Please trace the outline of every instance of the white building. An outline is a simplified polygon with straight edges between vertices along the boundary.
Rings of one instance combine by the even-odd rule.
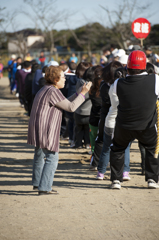
[[[28,36],[22,39],[24,40],[20,42],[22,43],[19,44],[18,40],[14,39],[9,41],[8,44],[8,49],[9,53],[15,53],[19,52],[19,48],[24,49],[25,49],[29,50],[31,47],[35,42],[39,42],[43,43],[44,41],[44,37],[39,35],[32,35]]]

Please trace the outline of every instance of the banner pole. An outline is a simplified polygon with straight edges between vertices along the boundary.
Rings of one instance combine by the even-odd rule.
[[[143,50],[143,42],[144,38],[142,38],[140,39],[141,45],[141,50]]]

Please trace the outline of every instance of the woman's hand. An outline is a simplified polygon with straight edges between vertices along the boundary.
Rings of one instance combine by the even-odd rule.
[[[92,85],[92,82],[89,81],[87,84],[85,82],[84,85],[83,84],[82,89],[81,94],[85,95],[90,89]]]

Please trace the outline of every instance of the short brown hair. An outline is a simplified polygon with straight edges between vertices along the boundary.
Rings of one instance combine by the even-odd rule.
[[[140,74],[147,71],[145,70],[147,69],[132,69],[128,68],[127,70],[129,75],[136,75]]]
[[[62,70],[59,66],[49,66],[51,67],[47,67],[45,71],[45,76],[46,84],[51,84],[56,85],[56,84],[60,79],[61,74]]]

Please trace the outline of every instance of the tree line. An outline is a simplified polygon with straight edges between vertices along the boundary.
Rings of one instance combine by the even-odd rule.
[[[141,42],[135,38],[132,33],[131,28],[132,21],[133,21],[139,12],[144,14],[144,12],[150,8],[150,3],[145,3],[142,7],[138,0],[127,0],[119,1],[117,8],[110,11],[106,6],[99,6],[101,10],[105,13],[107,20],[102,24],[98,22],[91,23],[89,22],[83,26],[72,30],[69,25],[69,17],[73,14],[67,10],[57,11],[55,7],[56,0],[48,0],[44,1],[38,0],[24,0],[23,3],[30,8],[31,11],[25,11],[25,8],[16,10],[9,14],[6,9],[2,7],[0,9],[1,18],[0,19],[0,49],[7,49],[7,42],[16,39],[22,55],[25,56],[29,49],[26,44],[26,35],[30,32],[43,35],[45,40],[44,39],[43,47],[49,51],[51,57],[57,45],[67,49],[73,49],[76,51],[86,51],[90,53],[97,50],[101,50],[105,48],[109,48],[110,44],[114,44],[119,48],[127,49],[130,44],[138,44]],[[159,24],[151,26],[151,31],[148,37],[144,41],[144,45],[159,45]],[[25,14],[33,24],[33,28],[17,31],[16,15],[21,14],[22,18]],[[55,30],[57,22],[65,22],[67,29],[59,31]],[[12,27],[12,34],[7,31],[8,26]],[[22,42],[24,47],[22,48]]]

